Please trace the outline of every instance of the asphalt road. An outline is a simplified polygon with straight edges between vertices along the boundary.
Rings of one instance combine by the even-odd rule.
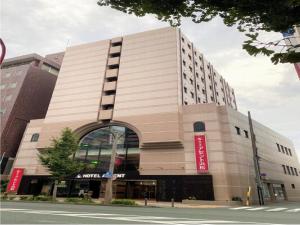
[[[249,208],[242,207],[226,208],[175,208],[132,207],[103,206],[95,205],[79,205],[65,204],[14,202],[1,202],[0,214],[1,212],[1,224],[235,224],[252,223],[291,224],[300,224],[300,203],[278,204],[265,206],[264,208],[257,206]]]

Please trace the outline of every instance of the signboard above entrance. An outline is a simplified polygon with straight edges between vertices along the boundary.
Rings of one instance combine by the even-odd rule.
[[[117,178],[124,178],[125,176],[125,174],[115,174],[111,175],[107,173],[102,173],[104,174],[98,173],[80,173],[75,176],[75,179],[97,179],[108,178],[112,178],[112,177],[116,179]]]

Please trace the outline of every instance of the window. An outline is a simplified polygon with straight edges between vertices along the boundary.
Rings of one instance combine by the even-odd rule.
[[[298,176],[298,173],[296,168],[294,168],[295,175]]]
[[[202,61],[202,59],[199,55],[199,60]]]
[[[196,71],[196,77],[199,78],[199,75]]]
[[[239,136],[241,133],[240,132],[240,128],[236,126],[235,125],[236,132]]]
[[[197,85],[197,89],[200,90],[200,87],[198,83]]]
[[[194,98],[194,93],[192,92],[190,92],[192,98]]]
[[[286,169],[285,165],[282,165],[282,167],[285,175],[287,173],[286,170]]]
[[[200,70],[203,71],[203,67],[200,67]]]
[[[191,45],[189,44],[188,43],[188,48],[191,49]]]
[[[118,42],[112,43],[111,46],[113,47],[118,46],[122,46],[122,42],[120,41]]]
[[[9,95],[5,97],[5,101],[10,101],[12,99],[12,95]]]
[[[286,166],[288,174],[291,175],[290,169],[289,166]]]
[[[190,82],[193,86],[193,81],[194,80],[190,79]]]
[[[184,87],[184,92],[187,93],[187,89],[188,88]]]
[[[289,155],[292,156],[291,150],[292,149],[288,148]]]
[[[185,54],[185,49],[183,47],[182,50],[183,54]]]
[[[132,130],[126,127],[120,126],[109,125],[92,131],[88,133],[80,140],[79,144],[79,148],[75,155],[75,158],[83,163],[89,165],[93,163],[97,164],[97,171],[108,171],[110,158],[112,150],[113,141],[112,140],[112,131],[117,131],[123,138],[118,139],[118,146],[127,146],[121,150],[123,151],[118,151],[118,157],[115,166],[115,173],[123,173],[127,171],[135,171],[139,168],[140,156],[139,143],[139,139],[136,133]]]
[[[248,138],[249,138],[248,131],[244,130],[245,137]]]
[[[281,146],[282,153],[285,153],[284,148],[281,144],[280,146]]]
[[[120,57],[121,56],[120,52],[116,53],[113,53],[109,55],[111,57],[109,58],[113,58]]]
[[[219,94],[220,93],[216,92],[216,95],[219,96]]]
[[[205,89],[202,89],[202,93],[205,94],[206,93]]]
[[[287,154],[289,154],[287,148],[288,147],[284,147],[286,155]]]
[[[5,114],[6,110],[5,108],[1,108],[0,111],[1,116],[2,115]]]
[[[191,66],[189,66],[189,67],[190,72],[194,71],[193,70]]]
[[[206,130],[205,127],[205,123],[201,121],[198,121],[193,124],[194,130],[194,132],[204,132]]]
[[[185,103],[183,104],[188,105],[188,102],[186,101],[183,102]]]
[[[200,97],[197,98],[198,102],[200,102]]]
[[[292,189],[295,189],[295,184],[291,184]]]
[[[182,37],[181,39],[183,43],[185,42],[184,38]]]
[[[291,173],[294,177],[294,174],[295,176],[294,171],[293,167],[290,167]]]
[[[209,85],[209,89],[212,90],[212,85]]]
[[[278,151],[281,152],[280,147],[281,146],[277,143],[276,143]]]
[[[195,62],[195,65],[198,66],[198,64],[199,63]]]
[[[8,88],[16,88],[17,84],[15,81],[14,83],[10,83],[8,86]]]
[[[194,53],[195,57],[197,54],[196,50]]]
[[[204,79],[205,78],[201,77],[201,80],[204,84]]]
[[[184,79],[188,78],[187,77],[187,76],[184,72],[183,75]]]
[[[192,58],[190,54],[189,53],[188,57],[191,61],[192,59]]]
[[[214,101],[214,97],[212,96],[211,95],[211,100]]]
[[[210,80],[211,78],[210,74],[209,76],[208,76]]]
[[[186,66],[186,63],[184,59],[183,61],[183,65]]]
[[[37,142],[39,138],[39,134],[38,133],[34,133],[31,138],[31,142]]]

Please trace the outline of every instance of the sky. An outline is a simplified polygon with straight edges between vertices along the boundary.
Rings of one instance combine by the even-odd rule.
[[[249,109],[253,119],[258,121],[292,140],[300,157],[300,83],[292,64],[273,65],[268,57],[260,56],[256,57],[250,56],[242,49],[242,43],[246,38],[233,27],[226,27],[219,18],[207,23],[197,24],[188,19],[183,20],[181,28],[186,35],[213,65],[235,90],[239,112],[246,114]],[[96,0],[1,0],[1,31],[0,35],[6,43],[7,51],[7,58],[32,53],[37,53],[41,55],[64,51],[67,46],[91,42],[168,26],[168,23],[159,21],[152,15],[141,17],[125,14],[107,7],[99,7]],[[276,40],[281,38],[281,34],[275,33],[264,34],[265,40]]]

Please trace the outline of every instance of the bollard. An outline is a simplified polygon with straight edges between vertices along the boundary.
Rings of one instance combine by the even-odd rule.
[[[172,198],[171,201],[171,206],[174,207],[174,198]]]
[[[147,205],[147,198],[145,198],[145,202],[144,203],[146,207]]]

